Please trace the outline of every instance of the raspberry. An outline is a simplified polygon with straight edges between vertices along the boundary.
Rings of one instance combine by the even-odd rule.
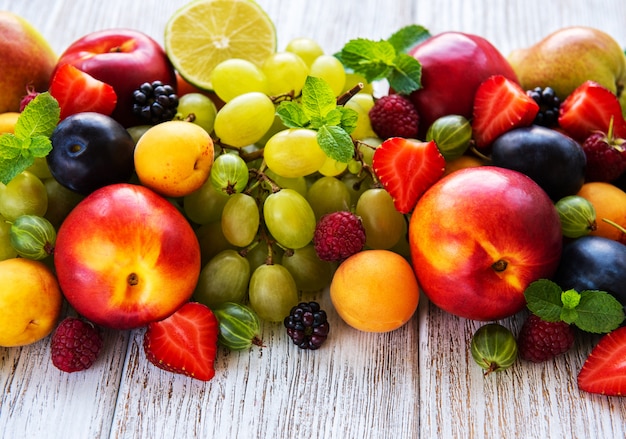
[[[617,180],[626,170],[626,140],[613,137],[610,128],[608,134],[600,132],[593,133],[584,141],[582,147],[587,160],[585,175],[585,181],[589,182],[594,181],[611,182]]]
[[[314,248],[319,258],[325,261],[334,262],[340,262],[352,255],[362,250],[366,242],[365,230],[360,217],[348,211],[339,211],[323,215],[317,223],[313,239]]]
[[[164,84],[160,81],[155,81],[151,83],[146,82],[133,92],[133,113],[139,117],[147,123],[153,124],[157,124],[161,122],[172,120],[176,114],[178,103],[178,98],[173,87],[169,85]]]
[[[325,342],[330,328],[325,311],[320,309],[320,305],[316,302],[302,302],[292,308],[289,315],[284,320],[284,325],[289,336],[295,345],[302,349],[316,350]]]
[[[92,324],[80,318],[74,317],[67,317],[58,325],[52,337],[51,344],[51,355],[53,364],[59,369],[66,372],[73,372],[88,369],[95,362],[103,344],[103,339],[99,330]]]
[[[524,323],[518,337],[518,345],[520,358],[534,362],[541,362],[546,361],[569,350],[573,346],[574,340],[574,330],[572,326],[562,321],[556,322],[548,322],[531,313]]]
[[[20,114],[24,109],[34,98],[38,96],[39,93],[35,90],[31,83],[26,88],[26,95],[23,96],[20,102],[20,106],[19,110]]]
[[[409,99],[399,94],[391,94],[377,99],[369,113],[370,122],[375,133],[382,139],[393,137],[415,138],[418,134],[419,122],[419,116],[415,107]]]
[[[541,88],[540,86],[526,91],[527,95],[533,99],[540,107],[540,109],[535,118],[533,124],[549,127],[555,127],[558,123],[559,109],[561,104],[560,100],[556,95],[553,89],[550,87]]]

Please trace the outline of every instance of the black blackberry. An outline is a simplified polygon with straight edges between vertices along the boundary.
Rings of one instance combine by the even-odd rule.
[[[531,90],[527,90],[527,95],[531,97],[540,107],[540,109],[534,121],[534,124],[546,127],[552,127],[557,125],[559,114],[560,100],[556,95],[553,89],[550,87],[540,88],[542,87],[537,87]]]
[[[295,345],[302,349],[316,350],[324,343],[329,332],[329,325],[325,311],[320,309],[320,305],[316,302],[302,302],[292,308],[289,315],[284,320],[284,325],[287,329],[287,332]]]
[[[172,120],[176,114],[178,103],[178,97],[173,87],[158,81],[151,82],[153,83],[146,82],[133,92],[133,113],[147,124],[157,124],[166,121]]]

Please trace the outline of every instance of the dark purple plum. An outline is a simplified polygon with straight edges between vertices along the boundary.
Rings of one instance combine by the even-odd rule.
[[[133,156],[135,144],[129,132],[119,123],[109,116],[92,112],[85,112],[71,115],[59,123],[51,136],[52,148],[46,159],[52,176],[63,186],[82,195],[87,195],[95,190],[108,184],[128,182],[133,174],[134,170],[134,160]]]
[[[570,242],[564,246],[559,266],[552,280],[564,289],[574,289],[579,292],[585,290],[599,290],[608,292],[615,297],[626,307],[626,245],[614,240],[598,236],[589,235]]]
[[[555,202],[566,196],[576,194],[584,183],[586,163],[586,158],[581,145],[569,137],[553,129],[533,125],[533,126],[513,129],[497,138],[492,145],[491,157],[493,165],[518,171],[527,175],[535,181],[550,197]]]

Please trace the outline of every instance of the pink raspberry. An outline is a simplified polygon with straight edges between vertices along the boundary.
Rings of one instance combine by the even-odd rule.
[[[398,94],[390,94],[376,100],[373,107],[369,110],[369,115],[372,128],[377,135],[382,139],[386,139],[392,137],[416,138],[419,126],[419,117],[416,109],[412,102],[407,98]]]
[[[95,362],[103,344],[103,339],[99,330],[92,324],[80,318],[74,317],[67,317],[56,328],[51,341],[51,354],[53,364],[59,369],[66,372],[73,372],[88,369]]]
[[[323,215],[317,223],[313,239],[313,243],[317,254],[320,259],[333,262],[340,262],[363,249],[366,239],[365,230],[360,217],[348,211],[339,211]]]
[[[549,360],[569,350],[574,345],[574,330],[572,326],[562,321],[554,322],[548,322],[533,314],[530,314],[524,323],[518,337],[518,345],[520,358],[534,362],[541,362]]]

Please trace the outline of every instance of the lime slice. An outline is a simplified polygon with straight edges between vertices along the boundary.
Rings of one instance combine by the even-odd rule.
[[[183,78],[194,86],[206,90],[211,90],[210,75],[215,66],[226,59],[241,58],[260,66],[276,49],[276,32],[274,24],[265,11],[253,0],[193,0],[175,12],[166,24],[164,39],[164,48],[174,67]]]

